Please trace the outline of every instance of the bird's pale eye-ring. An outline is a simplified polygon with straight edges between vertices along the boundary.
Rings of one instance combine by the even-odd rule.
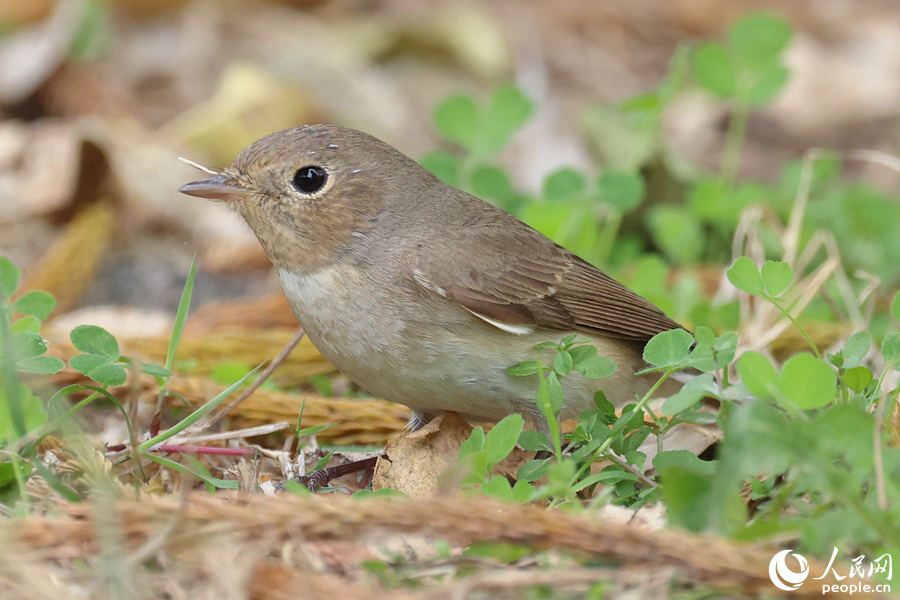
[[[325,184],[328,178],[326,170],[317,166],[306,166],[297,170],[292,181],[293,186],[299,191],[305,193],[313,193],[321,189]]]

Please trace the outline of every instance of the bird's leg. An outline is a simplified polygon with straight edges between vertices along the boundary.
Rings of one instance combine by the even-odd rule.
[[[434,415],[429,415],[423,412],[413,411],[412,415],[406,426],[404,428],[404,433],[411,433],[417,431],[434,419]]]
[[[552,440],[548,421],[545,415],[539,411],[536,405],[527,405],[522,413],[527,422],[531,423],[535,431],[542,433],[546,436],[548,440]],[[552,452],[545,450],[540,450],[536,452],[533,460],[545,460],[553,456]]]

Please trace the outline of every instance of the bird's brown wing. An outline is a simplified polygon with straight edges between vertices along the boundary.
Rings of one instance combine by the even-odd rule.
[[[423,248],[414,259],[414,279],[421,286],[458,303],[477,316],[507,331],[524,334],[534,328],[584,332],[631,340],[646,341],[658,333],[681,327],[655,306],[594,267],[509,215],[502,227],[479,224],[458,232],[453,246]]]

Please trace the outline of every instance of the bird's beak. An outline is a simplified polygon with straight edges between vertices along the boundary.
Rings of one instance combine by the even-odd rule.
[[[189,195],[203,198],[227,201],[242,201],[254,193],[243,187],[233,178],[223,174],[220,174],[215,176],[189,183],[179,188],[179,192]]]

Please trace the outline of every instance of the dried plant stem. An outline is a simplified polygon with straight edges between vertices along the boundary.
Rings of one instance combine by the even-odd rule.
[[[229,414],[232,410],[238,406],[267,380],[278,366],[283,363],[292,350],[297,346],[305,334],[303,327],[298,327],[296,331],[292,337],[279,353],[261,373],[257,379],[239,396],[227,406],[218,413],[211,417],[209,421],[201,426],[203,430],[213,425]]]
[[[165,497],[121,501],[114,506],[121,537],[135,548],[178,521],[165,543],[167,550],[188,554],[226,532],[232,543],[265,543],[277,547],[289,541],[350,540],[409,533],[468,545],[479,541],[515,543],[542,550],[553,549],[598,557],[616,565],[657,569],[675,568],[693,580],[740,590],[746,594],[777,595],[768,575],[768,566],[774,552],[772,548],[732,543],[720,538],[679,531],[656,531],[601,519],[589,515],[528,505],[520,506],[499,503],[488,498],[451,496],[404,500],[379,498],[303,497],[284,495],[272,497],[253,496],[248,503],[228,502],[219,497],[196,492],[184,500]],[[66,517],[34,516],[8,524],[9,539],[28,549],[69,557],[99,552],[95,509],[88,503],[61,505]],[[818,585],[790,592],[790,598],[827,597]],[[826,572],[823,564],[810,560],[811,572]],[[820,581],[824,584],[838,583],[831,575]]]

